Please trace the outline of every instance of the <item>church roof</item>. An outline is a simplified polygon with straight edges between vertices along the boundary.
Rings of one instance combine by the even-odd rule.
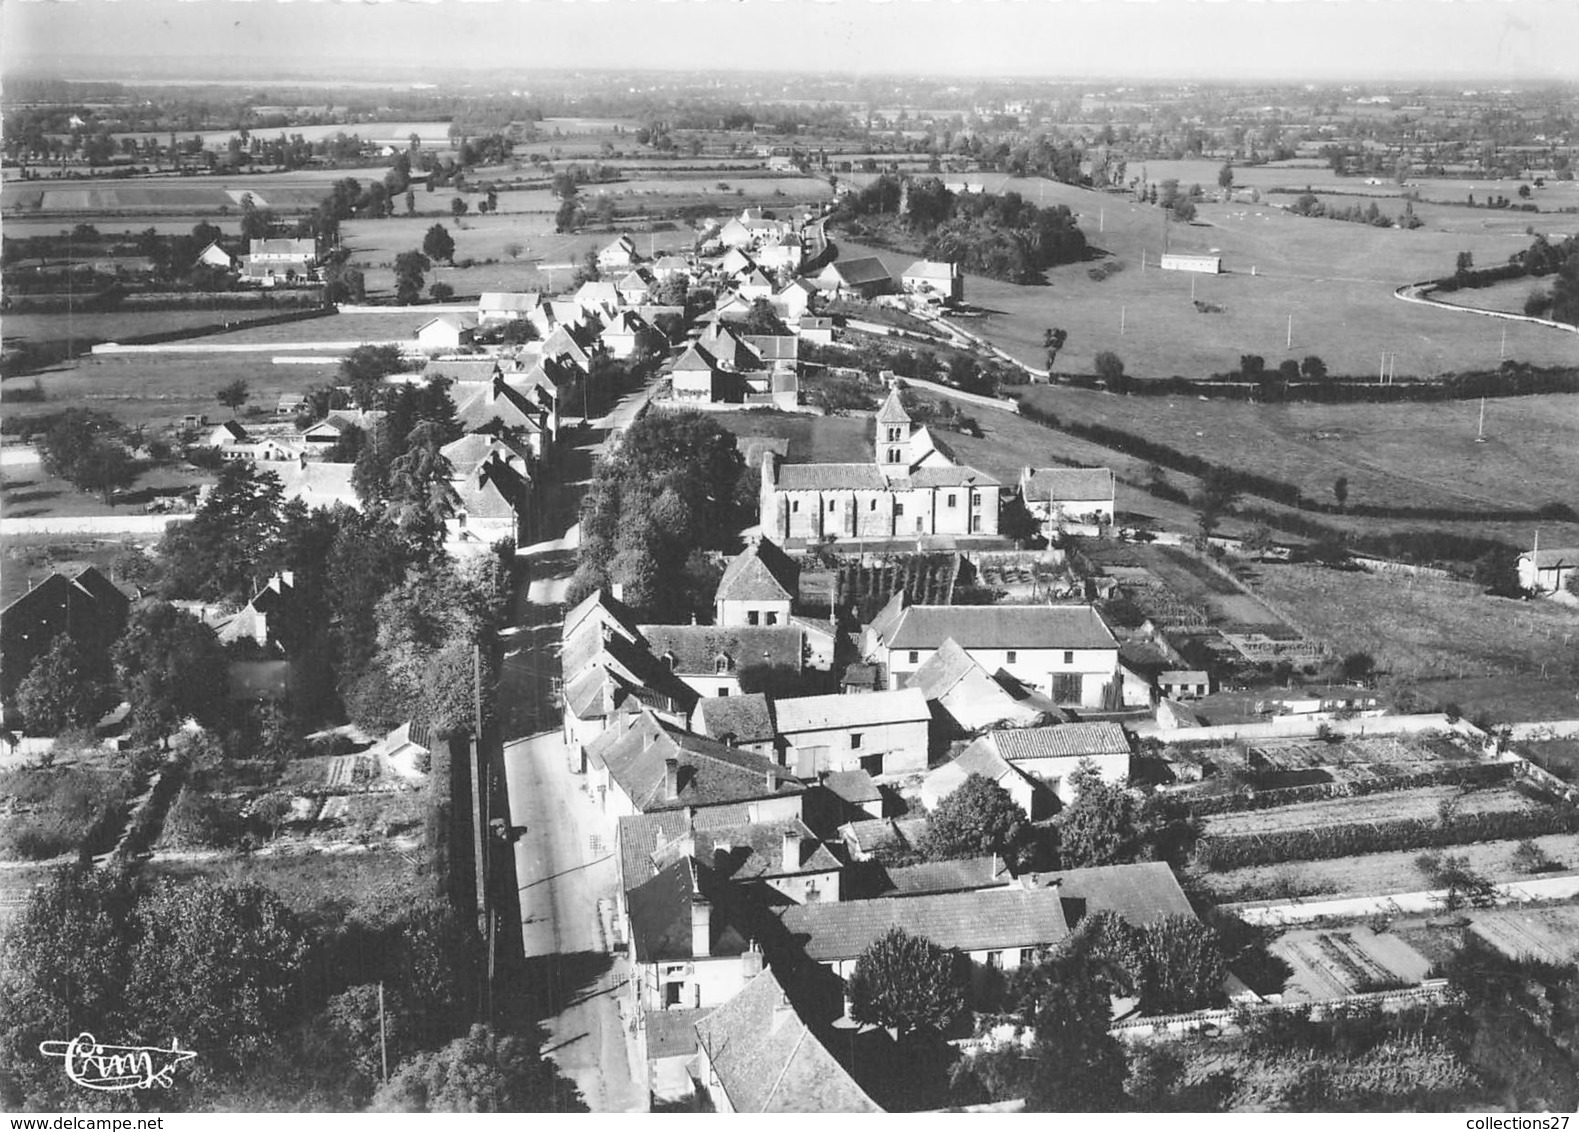
[[[896,423],[910,423],[911,419],[902,404],[899,391],[894,389],[878,412],[876,419],[879,424]]]

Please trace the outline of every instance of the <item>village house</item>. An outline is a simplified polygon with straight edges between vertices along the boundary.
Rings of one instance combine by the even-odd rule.
[[[327,450],[353,430],[359,430],[371,437],[386,411],[373,409],[365,410],[342,409],[332,411],[302,432],[301,440],[309,452],[317,453]]]
[[[801,817],[806,788],[772,760],[690,732],[660,720],[645,708],[622,716],[586,749],[590,795],[610,817],[664,810],[706,809],[716,807],[745,807],[746,822],[783,821]]]
[[[497,460],[521,474],[529,477],[540,458],[534,448],[519,436],[508,434],[499,435],[479,432],[468,434],[440,449],[441,454],[450,461],[451,467],[457,475],[466,473],[491,460]]]
[[[621,294],[615,283],[608,280],[589,280],[581,285],[575,293],[574,301],[586,315],[605,320],[623,306]]]
[[[838,297],[874,298],[879,295],[892,293],[895,289],[894,280],[880,259],[873,256],[848,260],[840,260],[830,264],[815,276],[815,282],[819,289]]]
[[[761,626],[641,625],[639,629],[654,656],[701,697],[739,695],[741,670],[765,665],[799,673],[806,667],[806,631],[795,625]]]
[[[764,693],[750,693],[725,697],[705,697],[698,700],[692,719],[693,729],[699,734],[771,759],[776,759],[777,734],[773,721],[772,704]]]
[[[720,580],[714,598],[714,619],[717,626],[776,626],[789,624],[793,602],[798,591],[800,565],[770,539],[759,537],[751,542],[745,551],[731,559]]]
[[[38,659],[50,650],[57,634],[66,633],[88,655],[106,655],[125,627],[131,604],[126,594],[95,567],[89,566],[70,576],[56,572],[45,578],[0,610],[0,685],[8,698]]]
[[[439,351],[452,350],[471,345],[478,325],[475,319],[468,315],[443,315],[426,321],[417,327],[414,336],[416,347],[423,351]]]
[[[235,260],[233,256],[216,242],[210,242],[197,256],[195,262],[211,267],[228,271],[235,267]]]
[[[541,295],[537,292],[514,293],[496,292],[483,292],[479,297],[477,317],[480,322],[525,320],[540,305]]]
[[[924,260],[916,261],[906,268],[901,277],[902,288],[905,293],[952,306],[964,300],[964,278],[960,267],[956,263]]]
[[[827,967],[846,981],[863,951],[894,927],[970,957],[980,968],[1011,971],[1034,962],[1039,949],[1057,944],[1068,935],[1069,926],[1059,888],[1024,885],[968,891],[786,906],[776,911],[788,935],[800,942],[805,958]]]
[[[907,686],[920,690],[927,700],[939,731],[946,737],[971,734],[993,726],[1024,726],[1052,721],[1062,717],[1056,705],[1047,697],[1025,691],[1017,685],[1011,692],[1009,684],[994,677],[950,637],[909,676]]]
[[[816,316],[808,313],[802,315],[797,323],[793,324],[799,336],[803,341],[820,345],[829,345],[833,343],[834,320],[828,317]]]
[[[690,857],[706,864],[717,878],[742,889],[764,904],[797,903],[840,900],[843,865],[800,818],[769,822],[698,823],[697,815],[678,810],[625,816],[618,819],[617,837],[621,892],[636,888],[679,859]]]
[[[883,1111],[838,1061],[797,1012],[778,977],[770,970],[762,970],[727,1002],[693,1024],[696,1035],[695,1078],[712,1111],[722,1113],[875,1113]]]
[[[792,331],[796,329],[799,321],[811,313],[814,300],[820,293],[814,283],[802,278],[795,278],[770,298],[770,304],[776,313]]]
[[[712,403],[719,398],[720,386],[719,377],[721,370],[717,361],[709,351],[693,342],[673,363],[669,371],[672,399],[684,403]]]
[[[562,706],[562,727],[573,771],[586,772],[588,747],[622,714],[648,710],[667,723],[683,727],[689,722],[698,697],[653,656],[635,625],[633,613],[614,595],[600,589],[569,611],[561,629],[561,673],[559,689]]]
[[[1112,471],[1106,468],[1039,468],[1023,467],[1019,479],[1019,490],[1027,511],[1040,523],[1043,535],[1053,536],[1065,521],[1108,526],[1114,522],[1115,480]]]
[[[314,239],[275,238],[249,240],[248,253],[239,258],[242,282],[256,283],[266,286],[273,286],[281,282],[300,280],[307,281],[317,263],[317,245]]]
[[[893,867],[880,866],[876,871],[872,895],[884,897],[904,897],[1010,888],[1018,884],[1001,856],[987,855],[969,858],[923,862],[913,865]]]
[[[838,834],[852,860],[860,862],[872,860],[877,853],[889,851],[919,853],[926,833],[927,821],[925,817],[886,817],[881,819],[861,818],[848,822],[838,827]]]
[[[204,446],[216,448],[243,443],[247,440],[247,432],[241,424],[233,420],[221,423],[213,428],[205,439]]]
[[[980,775],[1004,789],[1029,819],[1039,821],[1050,817],[1054,811],[1052,796],[1045,786],[1004,759],[987,739],[978,739],[952,760],[929,772],[923,781],[921,795],[923,806],[929,811],[934,810],[965,783],[971,775]]]
[[[841,819],[858,820],[883,817],[885,807],[885,800],[881,789],[869,773],[864,770],[846,770],[842,771],[830,771],[820,775],[819,782],[827,793],[838,800],[842,808]]]
[[[456,421],[469,433],[487,433],[509,438],[511,442],[526,446],[537,460],[545,459],[551,438],[552,413],[541,402],[550,398],[524,391],[502,375],[484,383],[469,383],[452,387],[451,393],[456,405]]]
[[[712,870],[690,857],[682,857],[626,893],[630,965],[629,990],[633,1014],[717,1007],[737,992],[761,967],[760,953],[751,945],[744,916],[745,894],[731,892]]]
[[[1574,600],[1567,592],[1568,585],[1579,569],[1579,547],[1538,549],[1520,554],[1517,563],[1519,584],[1522,588],[1541,595],[1562,597]]]
[[[689,276],[692,270],[692,266],[688,260],[682,256],[676,255],[666,255],[659,258],[648,267],[655,281],[662,282],[681,276]]]
[[[512,549],[530,542],[533,529],[533,485],[531,477],[505,459],[493,457],[454,475],[450,481],[450,514],[445,520],[445,549],[456,556],[489,551],[502,541]]]
[[[879,411],[873,463],[785,464],[776,454],[762,457],[760,525],[773,538],[818,541],[827,537],[882,540],[935,535],[997,536],[999,528],[1000,483],[994,477],[958,462],[923,428],[916,428],[895,391]]]
[[[645,342],[657,348],[661,342],[661,334],[650,326],[639,314],[632,310],[622,310],[611,316],[598,338],[601,347],[613,358],[624,359],[633,357]]]
[[[774,706],[776,724],[785,746],[785,763],[801,778],[813,778],[826,771],[864,770],[872,776],[890,776],[926,770],[930,713],[923,695],[915,688],[856,696],[830,695],[776,699]]]
[[[885,665],[891,688],[901,687],[950,638],[977,663],[994,674],[1007,674],[1029,691],[1041,693],[1060,706],[1098,707],[1119,695],[1118,643],[1098,612],[1089,605],[987,606],[917,606],[900,590],[863,632],[863,658]]]
[[[605,273],[629,269],[641,262],[641,258],[631,237],[627,234],[619,237],[597,253],[596,260],[599,271]]]

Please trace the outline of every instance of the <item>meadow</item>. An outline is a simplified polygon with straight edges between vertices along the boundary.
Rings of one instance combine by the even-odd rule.
[[[1241,354],[1259,354],[1273,367],[1286,358],[1322,357],[1333,374],[1364,376],[1378,373],[1384,351],[1395,375],[1432,377],[1450,371],[1495,367],[1502,358],[1502,327],[1486,320],[1400,302],[1391,294],[1400,285],[1451,273],[1458,252],[1469,251],[1477,263],[1497,263],[1529,245],[1527,214],[1509,229],[1510,214],[1454,209],[1454,228],[1388,229],[1291,215],[1272,205],[1201,203],[1195,223],[1164,225],[1164,211],[1128,198],[1039,181],[1018,186],[1028,200],[1065,204],[1075,212],[1090,244],[1123,269],[1098,283],[1087,276],[1094,263],[1063,264],[1046,272],[1047,286],[1020,286],[968,275],[965,299],[988,313],[969,321],[970,327],[1024,362],[1040,368],[1046,363],[1041,334],[1046,327],[1063,327],[1070,337],[1055,366],[1063,372],[1092,372],[1097,352],[1114,351],[1136,377],[1203,376],[1235,369]],[[1546,327],[1507,325],[1506,357],[1542,365],[1572,365],[1579,361],[1579,338]],[[1221,255],[1225,274],[1210,276],[1156,269],[1165,238],[1170,251]],[[877,253],[892,270],[901,270],[914,257],[865,247],[834,234],[842,258]],[[1195,301],[1222,308],[1217,313],[1200,313]],[[1475,228],[1489,217],[1500,222],[1495,228]]]
[[[1579,633],[1572,613],[1555,603],[1518,601],[1487,596],[1474,584],[1335,570],[1315,565],[1264,564],[1259,566],[1250,584],[1253,590],[1342,654],[1368,652],[1383,672],[1419,679],[1500,675],[1579,680]]]
[[[154,354],[87,356],[42,371],[35,376],[47,399],[44,404],[12,407],[7,415],[13,418],[54,412],[66,408],[92,408],[107,412],[128,425],[172,426],[188,413],[203,413],[216,420],[230,415],[215,399],[218,388],[240,378],[248,383],[251,399],[242,414],[255,407],[271,414],[282,392],[296,393],[334,376],[339,358],[333,356],[323,365],[273,365],[269,354],[182,355]],[[313,323],[286,324],[301,328]],[[36,378],[24,378],[29,387]]]
[[[14,338],[29,342],[68,341],[74,343],[116,341],[123,337],[202,327],[222,327],[227,321],[270,314],[268,309],[260,307],[255,310],[200,310],[79,312],[56,314],[7,313],[4,317],[4,332],[7,340]]]

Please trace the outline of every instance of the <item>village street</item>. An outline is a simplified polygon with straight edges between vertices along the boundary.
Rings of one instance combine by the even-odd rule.
[[[635,1064],[629,1027],[619,1008],[628,965],[623,955],[612,954],[609,937],[616,876],[613,823],[601,815],[585,793],[583,776],[572,773],[558,727],[559,716],[554,694],[563,599],[574,564],[577,508],[598,457],[645,406],[647,389],[631,393],[577,438],[581,443],[562,457],[561,480],[544,518],[545,540],[520,552],[531,572],[530,585],[516,612],[516,625],[501,634],[502,660],[496,698],[511,826],[519,832],[514,848],[523,946],[532,1010],[548,1030],[544,1050],[577,1085],[592,1111],[646,1111],[645,1067]]]

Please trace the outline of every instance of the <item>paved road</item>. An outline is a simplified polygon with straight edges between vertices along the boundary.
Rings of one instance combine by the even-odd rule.
[[[575,517],[597,456],[639,413],[649,393],[644,389],[625,396],[606,417],[596,420],[561,465],[562,488],[550,502],[544,541],[522,551],[534,574],[526,603],[517,610],[517,626],[501,634],[503,650],[497,705],[504,743],[503,758],[511,826],[525,829],[514,845],[523,945],[536,1014],[543,1018],[549,1037],[543,1049],[573,1081],[593,1112],[647,1111],[646,1066],[637,1066],[630,1030],[619,1008],[627,971],[626,958],[610,953],[607,936],[617,877],[613,855],[614,829],[584,792],[584,779],[570,770],[551,687],[558,670],[558,647],[563,595],[574,566]]]

